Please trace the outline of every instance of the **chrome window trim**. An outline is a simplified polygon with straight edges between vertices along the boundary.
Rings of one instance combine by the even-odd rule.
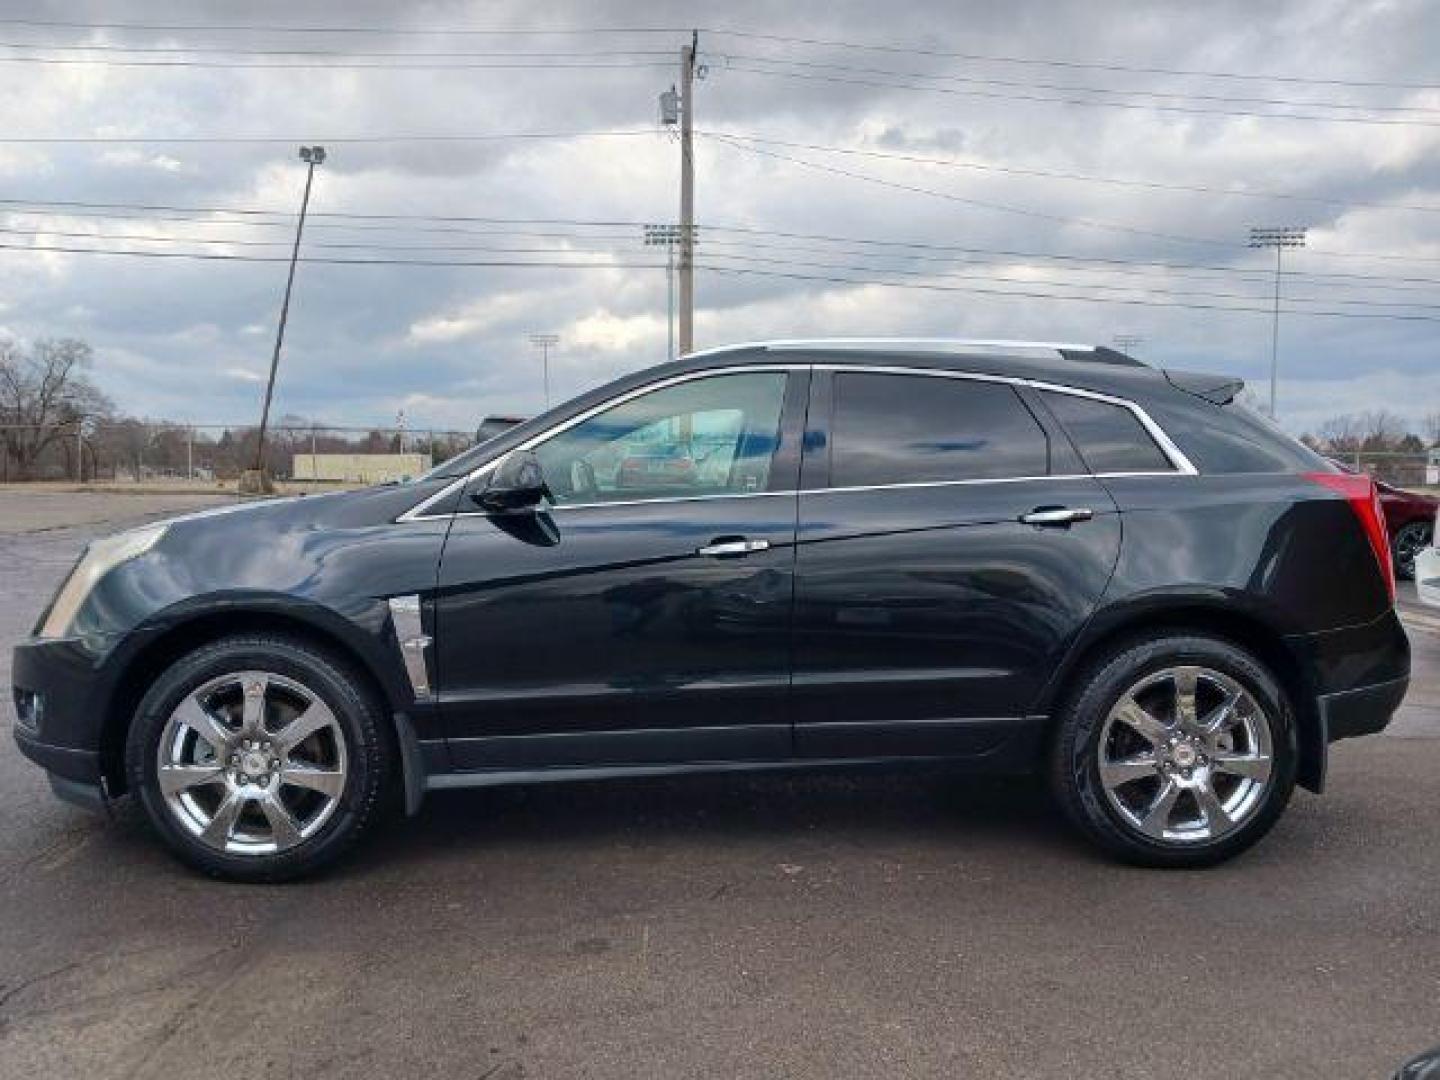
[[[1199,476],[1199,470],[1188,457],[1144,408],[1137,403],[1124,398],[1093,391],[1038,380],[1028,379],[1023,381],[1024,385],[1039,391],[1048,391],[1095,400],[1126,408],[1131,412],[1160,447],[1162,451],[1175,467],[1177,475]],[[1150,473],[1121,473],[1096,474],[1106,476],[1151,475]],[[1154,475],[1170,475],[1165,472]]]
[[[1200,471],[1142,406],[1131,400],[1106,393],[1023,377],[893,365],[822,363],[809,364],[785,363],[742,364],[683,373],[627,391],[526,440],[506,453],[530,449],[600,413],[645,394],[704,377],[760,371],[792,371],[810,369],[819,371],[908,375],[1006,384],[1090,399],[1128,409],[1156,442],[1173,467],[1173,471],[1134,471],[908,482],[880,485],[787,490],[771,492],[744,492],[553,505],[551,511],[724,499],[765,497],[845,491],[879,490],[1083,479],[1196,476]],[[494,469],[503,453],[454,481],[395,519],[399,523],[467,516],[486,516],[483,511],[454,511],[450,513],[425,514],[426,509]]]

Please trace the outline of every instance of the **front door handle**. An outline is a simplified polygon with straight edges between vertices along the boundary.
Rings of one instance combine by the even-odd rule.
[[[750,540],[742,538],[719,539],[696,549],[698,555],[718,558],[742,556],[766,550],[771,546],[768,540]]]
[[[1022,523],[1039,526],[1067,526],[1074,523],[1091,520],[1095,513],[1089,508],[1043,507],[1023,515],[1019,519]]]

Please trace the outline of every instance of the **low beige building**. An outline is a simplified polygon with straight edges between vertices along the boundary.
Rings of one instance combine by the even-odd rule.
[[[291,477],[297,481],[374,484],[416,477],[430,469],[432,464],[431,455],[416,453],[375,454],[355,453],[342,454],[324,453],[316,454],[298,453],[293,456]]]

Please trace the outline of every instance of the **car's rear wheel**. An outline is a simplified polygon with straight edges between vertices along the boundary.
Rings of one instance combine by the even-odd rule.
[[[1259,840],[1279,818],[1293,790],[1297,753],[1293,714],[1278,681],[1256,657],[1228,642],[1207,636],[1173,633],[1118,648],[1084,672],[1059,719],[1052,757],[1051,779],[1062,808],[1083,833],[1113,855],[1140,865],[1175,867],[1207,866],[1234,856]]]
[[[1415,521],[1407,524],[1397,531],[1392,542],[1393,556],[1397,576],[1405,580],[1412,580],[1415,575],[1415,567],[1416,559],[1420,552],[1431,545],[1433,538],[1433,523],[1426,521]]]
[[[378,816],[390,757],[380,707],[344,662],[307,642],[283,637],[235,637],[206,645],[177,661],[159,677],[141,702],[127,739],[127,767],[131,784],[152,824],[180,858],[209,874],[241,880],[277,881],[309,874],[332,862],[354,844]]]

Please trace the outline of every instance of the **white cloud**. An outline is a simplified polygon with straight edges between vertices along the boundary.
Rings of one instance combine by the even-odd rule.
[[[231,367],[223,370],[222,374],[227,378],[252,383],[262,383],[266,381],[266,375],[260,372],[238,367]]]

